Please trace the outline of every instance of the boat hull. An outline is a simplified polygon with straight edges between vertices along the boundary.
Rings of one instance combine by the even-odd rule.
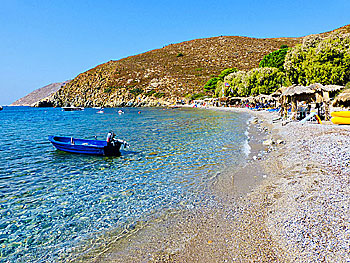
[[[114,144],[108,144],[106,141],[94,140],[77,139],[69,137],[49,136],[48,138],[55,148],[61,151],[72,153],[92,155],[109,156],[120,156],[120,151],[121,143],[117,141],[114,142]]]
[[[63,111],[82,111],[85,109],[82,107],[61,107]]]
[[[331,112],[331,116],[334,117],[341,117],[350,118],[350,111],[334,111],[336,112]]]
[[[331,117],[331,122],[335,124],[348,124],[349,126],[350,122],[350,117],[333,117],[332,119]]]

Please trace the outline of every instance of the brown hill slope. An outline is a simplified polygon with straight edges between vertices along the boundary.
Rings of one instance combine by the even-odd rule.
[[[10,105],[13,106],[30,106],[43,99],[49,96],[57,91],[69,81],[64,81],[66,82],[54,83],[50,84],[41,88],[37,89],[25,96],[17,100]]]
[[[242,70],[247,70],[258,66],[259,61],[267,54],[278,49],[284,44],[293,46],[302,40],[298,38],[257,39],[245,37],[224,36],[204,39],[198,39],[177,44],[172,44],[160,49],[154,50],[138,55],[125,58],[118,61],[109,61],[79,75],[55,94],[55,105],[60,106],[64,105],[87,106],[117,106],[127,101],[133,100],[134,94],[143,91],[143,99],[148,96],[171,98],[180,98],[186,95],[201,91],[204,84],[210,77],[216,75],[225,68],[236,67]]]
[[[156,97],[169,101],[174,101],[187,95],[200,92],[207,80],[216,75],[226,68],[236,67],[240,70],[248,70],[258,66],[259,61],[267,54],[280,48],[281,45],[285,44],[291,47],[301,42],[303,38],[282,38],[262,39],[234,36],[223,36],[203,39],[197,39],[167,46],[141,54],[116,61],[109,61],[79,75],[55,94],[53,104],[57,106],[73,105],[78,106],[124,106],[127,102],[135,104],[151,105],[157,103]],[[350,26],[346,26],[336,30],[349,31]],[[334,31],[323,33],[328,34]]]
[[[324,37],[335,32],[340,32],[344,34],[350,33],[350,25],[346,25],[344,26],[343,26],[334,30],[328,32],[322,33],[319,34]]]

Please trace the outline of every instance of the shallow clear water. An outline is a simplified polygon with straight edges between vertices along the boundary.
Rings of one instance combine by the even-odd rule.
[[[57,108],[6,107],[0,114],[0,261],[9,262],[36,262],[57,261],[60,256],[70,254],[73,248],[81,246],[107,232],[128,227],[138,220],[143,220],[171,209],[194,207],[205,198],[207,181],[225,166],[231,166],[244,161],[247,136],[245,135],[247,115],[223,112],[193,109],[125,108],[125,114],[117,114],[118,109],[106,109],[104,114],[96,114],[97,110],[90,109],[80,112],[64,112]],[[72,136],[79,138],[91,138],[95,135],[104,140],[109,130],[113,130],[119,138],[129,142],[131,147],[122,151],[122,157],[103,157],[64,153],[54,149],[47,139],[48,135]]]

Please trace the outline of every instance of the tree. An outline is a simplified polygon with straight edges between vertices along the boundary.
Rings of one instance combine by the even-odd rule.
[[[228,68],[224,70],[217,76],[223,81],[226,76],[230,74],[239,71],[235,68]]]
[[[345,85],[350,79],[350,35],[334,34],[329,38],[322,41],[314,48],[310,48],[307,53],[306,58],[303,65],[308,83],[320,83],[325,85],[332,84]]]
[[[288,46],[284,45],[284,47],[282,44],[281,49],[280,49],[269,54],[265,56],[264,57],[260,62],[259,65],[260,68],[265,67],[272,67],[277,68],[281,71],[284,71],[284,67],[283,67],[286,55],[288,51]]]
[[[228,68],[224,70],[218,75],[219,76],[208,80],[206,84],[204,86],[204,91],[213,93],[214,94],[217,96],[221,96],[222,94],[222,86],[220,85],[224,85],[223,81],[226,76],[234,72],[238,72],[236,68]]]
[[[350,35],[348,34],[334,33],[325,39],[321,39],[321,37],[317,35],[312,35],[304,39],[303,43],[289,50],[286,56],[284,66],[288,80],[294,84],[306,85],[318,82],[325,85],[329,84],[340,85],[345,85],[350,79]]]
[[[226,93],[232,96],[246,96],[264,94],[270,94],[277,90],[281,85],[285,78],[285,74],[276,68],[255,68],[247,72],[240,71],[230,74],[225,78],[225,82],[229,83],[229,87],[226,87]]]
[[[214,93],[216,89],[216,85],[219,80],[221,79],[217,77],[215,77],[210,79],[209,79],[205,85],[204,86],[204,91]]]

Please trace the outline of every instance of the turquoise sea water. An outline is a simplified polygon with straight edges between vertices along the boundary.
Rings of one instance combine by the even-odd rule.
[[[208,180],[226,166],[232,166],[245,160],[247,140],[246,132],[248,115],[243,114],[194,109],[124,108],[125,114],[119,115],[116,109],[106,109],[104,114],[97,114],[95,108],[79,112],[64,112],[57,108],[6,107],[0,114],[0,262],[55,262],[72,254],[79,247],[91,248],[94,244],[93,240],[109,232],[130,228],[138,221],[144,221],[161,214],[168,209],[191,209],[205,200]],[[48,135],[72,136],[79,138],[92,138],[96,135],[101,139],[105,139],[109,130],[113,130],[119,138],[129,142],[131,147],[122,151],[122,157],[103,157],[64,153],[54,149],[47,139]]]

